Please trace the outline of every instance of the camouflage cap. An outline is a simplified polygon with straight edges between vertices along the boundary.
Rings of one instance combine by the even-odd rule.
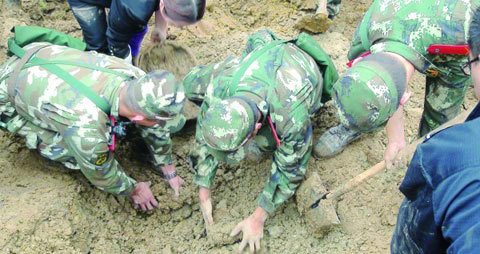
[[[339,119],[341,123],[354,129],[364,132],[369,131],[379,126],[391,116],[397,108],[405,87],[406,81],[405,67],[399,63],[390,62],[388,66],[381,61],[373,61],[366,58],[348,70],[333,86],[333,98]],[[398,91],[397,87],[402,87],[399,83],[403,82],[403,90]],[[401,74],[394,74],[395,71]]]
[[[183,85],[176,79],[174,75],[167,71],[163,70],[155,70],[137,79],[130,81],[127,85],[126,98],[126,102],[129,107],[130,108],[150,119],[169,120],[182,111],[185,101],[185,97]]]
[[[217,160],[232,164],[240,162],[244,158],[246,153],[244,145],[253,131],[255,124],[255,118],[253,109],[247,102],[239,98],[228,98],[210,106],[206,112],[201,126],[201,130],[209,151]]]

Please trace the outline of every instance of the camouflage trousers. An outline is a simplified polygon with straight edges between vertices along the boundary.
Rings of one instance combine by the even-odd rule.
[[[78,170],[80,169],[72,153],[68,150],[63,138],[59,133],[44,129],[29,122],[17,115],[8,123],[8,126],[22,126],[14,131],[13,133],[25,138],[27,148],[32,149],[36,149],[42,157],[60,163],[68,169]]]
[[[66,168],[73,169],[80,169],[72,153],[68,150],[63,138],[59,133],[46,129],[40,127],[27,120],[23,117],[16,113],[15,108],[12,103],[8,101],[8,94],[5,82],[0,83],[0,129],[20,136],[25,138],[27,148],[32,149],[37,149],[40,154],[41,155],[46,158],[63,164]]]
[[[425,95],[424,110],[420,124],[419,131],[419,136],[422,136],[426,134],[459,114],[465,97],[466,92],[471,83],[471,79],[469,76],[465,76],[460,69],[460,67],[464,60],[457,62],[449,62],[444,64],[436,62],[435,65],[442,68],[450,70],[450,73],[437,75],[427,74],[426,82]]]

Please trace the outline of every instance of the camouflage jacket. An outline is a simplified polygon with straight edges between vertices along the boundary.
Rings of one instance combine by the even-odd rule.
[[[368,51],[375,52],[392,52],[401,55],[414,65],[417,71],[435,76],[436,72],[447,75],[452,72],[461,73],[460,67],[463,62],[467,61],[467,57],[462,55],[434,55],[427,52],[427,48],[432,44],[459,45],[467,44],[468,28],[472,17],[472,13],[480,4],[480,0],[415,0],[405,1],[383,0],[375,0],[356,30],[347,56],[351,60]],[[364,40],[362,45],[362,33]]]
[[[208,188],[212,185],[216,172],[218,161],[209,153],[201,131],[204,114],[212,103],[231,96],[247,97],[254,102],[263,115],[263,125],[253,140],[263,152],[272,152],[273,156],[271,168],[271,175],[262,193],[257,200],[257,204],[270,213],[292,196],[303,179],[311,153],[312,141],[312,134],[311,117],[321,105],[322,85],[323,79],[320,71],[314,60],[306,53],[301,50],[293,43],[284,43],[269,49],[250,64],[248,62],[252,55],[277,38],[268,31],[263,30],[249,38],[246,48],[242,56],[238,58],[230,58],[223,62],[194,68],[184,79],[184,85],[187,97],[193,100],[203,100],[200,114],[197,120],[196,143],[190,157],[196,174],[193,181],[200,187]],[[232,87],[231,81],[237,71],[248,64],[248,67],[239,81],[235,91],[230,91]],[[266,116],[270,116],[281,143],[277,148],[269,123],[265,120]]]
[[[36,126],[40,129],[62,134],[64,144],[74,157],[76,163],[73,167],[79,168],[89,181],[98,188],[114,194],[129,195],[133,190],[136,182],[122,171],[120,166],[109,150],[108,144],[111,139],[109,128],[110,120],[108,115],[101,110],[90,100],[61,79],[39,66],[34,66],[21,71],[16,82],[16,92],[13,105],[8,99],[7,81],[3,80],[0,84],[0,115],[12,120],[8,122],[6,129],[15,133],[27,124]],[[142,70],[126,63],[121,59],[93,52],[85,52],[63,46],[51,45],[37,51],[36,56],[48,60],[67,60],[71,62],[94,65],[118,71],[136,79],[145,74]],[[118,120],[119,93],[120,89],[124,84],[125,78],[114,74],[72,65],[57,65],[91,88],[111,105],[111,116]],[[156,167],[172,163],[169,124],[150,128],[137,125],[153,156],[153,162]],[[0,69],[0,79],[11,72],[17,64],[18,58],[13,56]],[[26,135],[27,147],[34,149],[43,141],[33,133]],[[44,43],[31,43],[23,48],[27,51],[35,46],[49,44]],[[184,121],[178,124],[183,126]]]

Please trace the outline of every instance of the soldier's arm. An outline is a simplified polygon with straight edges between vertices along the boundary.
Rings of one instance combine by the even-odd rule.
[[[347,57],[350,60],[352,60],[356,58],[362,54],[368,52],[369,50],[364,49],[362,44],[361,42],[361,38],[359,32],[359,28],[361,23],[359,23],[354,33],[354,35],[351,42],[351,46],[348,52]]]
[[[319,82],[312,82],[312,75],[307,71],[309,66],[305,61],[307,60],[300,61],[301,55],[296,54],[292,51],[293,47],[286,47],[287,50],[282,63],[277,72],[277,79],[278,83],[277,92],[278,99],[281,103],[272,100],[271,105],[270,117],[275,125],[275,129],[280,139],[281,143],[274,153],[271,168],[271,175],[262,193],[257,200],[257,204],[264,209],[270,214],[279,206],[291,197],[300,184],[306,171],[307,164],[311,154],[312,140],[312,130],[310,116],[312,108],[311,93],[313,93],[313,86]],[[297,87],[294,95],[289,88],[279,86],[287,86],[287,83],[291,87]],[[283,102],[291,101],[288,105]]]
[[[194,178],[194,182],[197,186],[209,189],[213,183],[216,174],[218,162],[212,155],[208,152],[206,143],[204,141],[203,136],[201,130],[201,124],[203,120],[203,116],[205,111],[206,111],[208,107],[205,102],[202,106],[201,111],[197,119],[196,131],[195,136],[195,142],[194,146],[189,155],[190,160],[195,174]]]
[[[275,40],[279,39],[271,30],[267,29],[262,29],[253,34],[252,34],[248,37],[246,45],[242,55],[245,56],[256,49],[265,45]]]
[[[271,174],[263,191],[257,199],[257,205],[265,209],[270,215],[278,207],[290,198],[295,192],[301,183],[305,174],[309,158],[311,154],[312,138],[312,128],[309,119],[295,119],[304,122],[296,122],[300,125],[296,124],[286,132],[281,134],[281,144],[274,153],[271,169]]]
[[[145,141],[153,159],[152,163],[154,164],[155,170],[159,171],[161,166],[169,165],[173,165],[172,150],[172,143],[170,135],[182,129],[185,123],[185,118],[181,113],[171,120],[159,122],[158,126],[154,127],[148,127],[137,125],[137,127],[140,131],[141,136]]]
[[[99,129],[91,129],[75,127],[68,127],[64,135],[65,142],[69,150],[71,150],[82,172],[89,181],[98,188],[110,193],[120,195],[130,195],[135,189],[136,181],[125,174],[121,169],[120,165],[108,149],[106,138]]]
[[[201,102],[205,99],[206,90],[209,84],[211,84],[216,77],[217,77],[223,72],[238,63],[239,60],[237,58],[229,57],[223,61],[217,63],[213,63],[208,65],[202,65],[194,67],[185,77],[183,81],[185,92],[186,97],[190,100],[197,102]]]

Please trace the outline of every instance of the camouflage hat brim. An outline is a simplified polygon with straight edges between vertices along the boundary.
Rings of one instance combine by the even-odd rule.
[[[164,128],[168,130],[171,133],[175,133],[181,130],[185,124],[186,120],[186,119],[183,114],[177,114],[171,119],[166,121],[165,127]]]
[[[216,150],[208,146],[207,147],[208,150],[211,155],[215,157],[218,161],[228,164],[238,164],[245,158],[246,154],[246,145],[245,145],[234,151],[224,151]]]

